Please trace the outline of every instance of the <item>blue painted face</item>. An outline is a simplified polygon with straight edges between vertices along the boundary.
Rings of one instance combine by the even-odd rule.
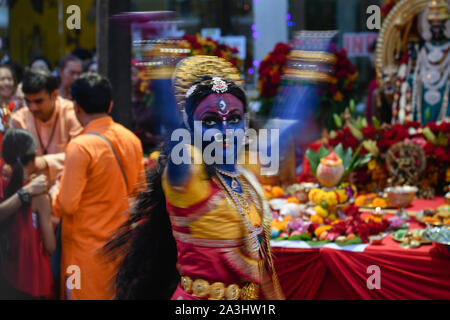
[[[213,129],[218,130],[221,134],[221,138],[218,134],[214,140],[217,142],[223,141],[222,143],[224,152],[223,157],[224,161],[234,153],[234,163],[236,163],[237,155],[238,150],[242,147],[243,141],[234,134],[234,138],[226,138],[227,130],[233,132],[240,129],[243,133],[245,129],[244,110],[243,104],[238,98],[231,94],[218,94],[214,93],[206,97],[197,107],[193,115],[193,121],[202,121],[201,132],[202,138],[208,129]],[[203,141],[203,150],[209,145],[213,141]]]

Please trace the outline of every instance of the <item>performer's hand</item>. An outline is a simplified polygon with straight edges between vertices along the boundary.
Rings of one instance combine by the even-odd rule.
[[[35,178],[28,184],[23,188],[26,192],[30,193],[31,196],[36,196],[44,193],[47,191],[48,185],[47,177],[44,175],[39,175],[39,176]]]

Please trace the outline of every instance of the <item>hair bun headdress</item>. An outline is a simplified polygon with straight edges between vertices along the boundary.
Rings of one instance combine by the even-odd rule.
[[[208,75],[214,78],[227,78],[235,82],[239,85],[242,85],[242,81],[238,69],[225,59],[214,56],[199,55],[185,58],[178,63],[173,76],[174,90],[177,105],[180,111],[184,113],[187,96],[189,96],[196,89],[191,86],[195,81],[203,76]],[[217,79],[215,85],[218,91],[223,91],[224,88],[222,83]]]

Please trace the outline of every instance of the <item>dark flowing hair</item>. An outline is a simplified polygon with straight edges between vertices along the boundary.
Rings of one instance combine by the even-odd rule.
[[[12,167],[12,175],[5,192],[5,198],[8,198],[18,191],[23,186],[24,172],[24,168],[30,161],[34,161],[37,150],[37,144],[33,135],[26,130],[18,129],[9,129],[4,136],[2,144],[2,156],[5,162]]]
[[[115,281],[116,299],[132,299],[167,300],[171,298],[180,280],[180,276],[176,267],[177,259],[177,247],[172,232],[171,222],[166,207],[166,200],[162,186],[162,174],[169,160],[170,144],[166,142],[160,147],[162,151],[155,166],[146,173],[147,181],[147,189],[139,194],[130,211],[130,219],[117,230],[111,241],[106,244],[105,249],[106,254],[113,260],[122,259]],[[189,118],[192,119],[192,115],[199,103],[210,94],[214,93],[212,89],[213,84],[211,76],[204,76],[191,85],[198,85],[187,100],[186,109]],[[243,102],[245,111],[247,105],[244,91],[231,80],[222,79],[227,82],[228,88],[226,92],[234,95]],[[209,178],[215,174],[214,166],[205,166]]]

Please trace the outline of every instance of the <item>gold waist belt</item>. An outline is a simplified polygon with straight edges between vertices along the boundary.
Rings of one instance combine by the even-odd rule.
[[[236,284],[232,284],[227,286],[221,282],[215,282],[211,284],[207,281],[202,279],[193,280],[187,276],[181,276],[181,285],[184,291],[196,297],[203,298],[207,298],[210,300],[257,300],[258,296],[259,286],[254,283],[248,283],[242,287],[240,287]]]

